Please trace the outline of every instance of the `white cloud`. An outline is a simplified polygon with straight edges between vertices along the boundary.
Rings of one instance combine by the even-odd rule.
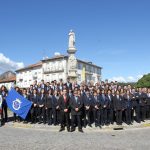
[[[13,70],[13,71],[17,69],[22,68],[24,67],[24,63],[22,62],[16,62],[12,60],[11,60],[3,54],[1,52],[0,54],[0,72],[4,72],[9,70]]]
[[[109,82],[113,81],[124,82],[137,82],[139,79],[143,77],[143,75],[138,75],[136,76],[130,76],[126,77],[120,76],[113,77],[109,79]]]

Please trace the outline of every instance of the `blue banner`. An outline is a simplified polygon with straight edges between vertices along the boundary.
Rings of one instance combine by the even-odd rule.
[[[8,96],[6,97],[6,101],[9,109],[15,113],[22,118],[25,119],[32,105],[32,102],[31,102],[25,98],[17,92],[16,91],[16,90],[12,88],[8,93]]]

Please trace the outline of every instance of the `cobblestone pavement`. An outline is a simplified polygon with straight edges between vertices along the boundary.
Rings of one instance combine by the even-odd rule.
[[[133,126],[128,128],[124,128],[124,130],[113,130],[111,127],[103,129],[89,128],[83,129],[85,133],[78,133],[80,132],[76,131],[73,133],[69,133],[66,131],[62,132],[58,132],[59,128],[60,127],[50,126],[52,127],[37,124],[32,126],[28,124],[26,125],[19,123],[11,124],[13,123],[9,123],[4,126],[0,128],[0,150],[10,150],[14,149],[19,150],[71,150],[89,150],[87,149],[94,150],[141,150],[141,149],[145,150],[149,150],[150,148],[150,127],[148,127],[145,123],[141,128],[141,125],[138,129],[137,127],[133,128]]]

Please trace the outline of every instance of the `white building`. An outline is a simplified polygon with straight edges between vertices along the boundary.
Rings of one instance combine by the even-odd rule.
[[[40,62],[37,63],[26,67],[18,70],[16,72],[16,85],[20,87],[28,87],[32,84],[34,80],[37,80],[37,82],[40,82],[43,78],[45,82],[50,82],[54,80],[60,81],[58,80],[63,79],[64,82],[66,82],[68,75],[68,56],[60,55],[52,58],[48,58],[40,61]],[[77,82],[80,83],[83,81],[88,82],[92,80],[92,81],[96,83],[96,82],[100,81],[101,77],[101,70],[102,68],[91,63],[92,62],[87,62],[77,59]]]

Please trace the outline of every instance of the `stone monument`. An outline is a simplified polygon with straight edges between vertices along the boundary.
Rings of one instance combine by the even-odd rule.
[[[71,81],[76,81],[77,77],[77,60],[75,56],[76,51],[77,51],[75,47],[75,33],[71,30],[70,29],[69,36],[69,40],[68,49],[67,51],[69,56],[68,61],[68,77],[69,77]]]

